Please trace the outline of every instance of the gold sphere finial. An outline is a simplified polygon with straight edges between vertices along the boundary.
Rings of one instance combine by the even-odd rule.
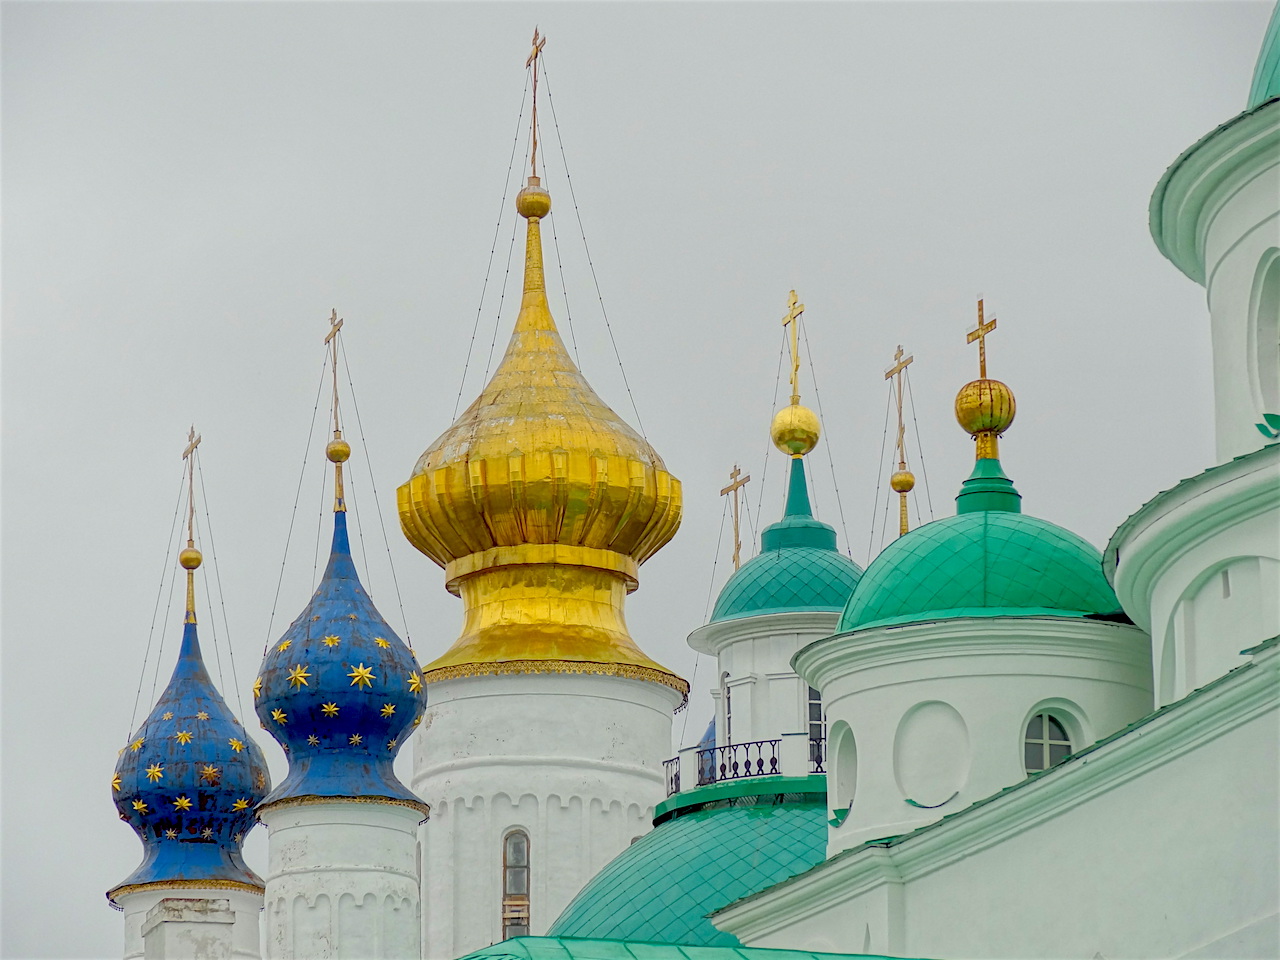
[[[1006,384],[997,380],[982,378],[965,384],[956,396],[955,413],[958,422],[965,431],[973,435],[988,433],[1000,436],[1014,421],[1016,410],[1015,400],[1012,392]]]
[[[912,490],[915,484],[915,477],[910,471],[904,470],[900,470],[891,475],[890,484],[892,490],[898,493],[906,493]]]
[[[351,448],[348,442],[340,438],[336,438],[329,442],[326,448],[326,456],[331,462],[340,463],[347,461],[351,454]]]
[[[527,186],[517,193],[516,204],[518,213],[527,219],[539,219],[545,217],[551,210],[551,199],[549,194],[540,184],[540,178],[535,176],[529,176]]]
[[[180,553],[179,558],[179,562],[182,567],[187,570],[195,570],[202,564],[202,556],[201,552],[193,547],[186,547]]]
[[[776,447],[783,452],[795,456],[803,456],[812,450],[816,445],[820,436],[820,427],[818,417],[811,409],[799,404],[791,404],[780,410],[773,420],[771,427],[771,437]]]

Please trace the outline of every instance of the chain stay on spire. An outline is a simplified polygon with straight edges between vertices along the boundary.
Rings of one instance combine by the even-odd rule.
[[[736,572],[740,567],[740,554],[741,550],[739,508],[739,491],[751,479],[750,475],[742,475],[739,467],[736,463],[730,473],[730,484],[721,490],[720,495],[724,496],[732,494],[734,539],[733,561]]]

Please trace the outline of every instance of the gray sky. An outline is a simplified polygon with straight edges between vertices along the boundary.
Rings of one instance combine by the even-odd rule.
[[[1069,527],[1099,545],[1142,501],[1212,462],[1208,329],[1202,291],[1161,258],[1147,235],[1147,202],[1160,173],[1194,140],[1243,109],[1269,3],[676,5],[12,4],[3,5],[3,955],[14,957],[118,956],[122,923],[102,895],[138,864],[140,844],[115,814],[107,781],[128,731],[162,570],[171,570],[177,539],[169,538],[188,424],[203,433],[202,464],[223,608],[200,599],[204,649],[234,706],[228,634],[244,704],[266,640],[281,633],[311,593],[321,495],[320,435],[306,448],[330,307],[340,311],[368,457],[348,406],[361,572],[389,622],[403,623],[376,514],[384,516],[410,634],[424,659],[441,653],[457,634],[461,604],[443,591],[441,572],[400,537],[393,495],[421,452],[452,420],[503,194],[534,23],[544,31],[551,95],[605,306],[648,437],[685,485],[685,522],[674,542],[647,564],[627,610],[633,634],[649,654],[692,679],[696,661],[684,641],[729,569],[719,490],[735,460],[751,475],[752,517],[779,516],[783,459],[768,444],[787,290],[799,290],[816,367],[804,370],[803,400],[824,413],[825,440],[810,458],[819,512],[865,564],[876,495],[886,396],[882,374],[899,342],[914,354],[913,390],[934,516],[944,516],[973,455],[950,410],[956,389],[977,374],[965,337],[979,292],[1001,323],[989,346],[991,373],[1013,387],[1020,409],[1001,451],[1029,511]],[[569,310],[547,230],[553,310],[598,393],[634,423],[588,269],[549,109],[543,112],[548,174]],[[462,402],[478,392],[496,325],[500,353],[519,297],[496,315],[514,216],[508,197]],[[160,685],[172,670],[180,611],[160,601]],[[702,662],[686,737],[705,726],[712,669]],[[310,455],[280,599],[274,599],[304,454]],[[281,750],[244,714],[280,778]],[[266,844],[256,830],[249,859],[261,871]],[[153,703],[148,672],[138,720]]]

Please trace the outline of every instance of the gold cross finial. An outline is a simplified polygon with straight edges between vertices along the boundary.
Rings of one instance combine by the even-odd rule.
[[[978,324],[976,329],[967,334],[967,343],[979,342],[980,379],[987,379],[985,344],[985,337],[997,327],[997,321],[994,316],[989,322],[984,322],[984,314],[983,299],[979,298],[977,302]]]
[[[791,386],[791,401],[793,405],[799,403],[799,393],[798,380],[799,370],[798,335],[799,319],[805,309],[804,304],[800,304],[795,290],[791,290],[788,302],[788,312],[782,321],[783,327],[789,327],[791,359],[792,363],[790,380]]]
[[[182,454],[182,459],[187,461],[190,456],[194,452],[201,442],[202,437],[195,434],[194,425],[192,425],[189,432],[188,439],[188,443]]]
[[[749,475],[742,476],[739,467],[736,463],[730,474],[730,484],[721,490],[720,495],[724,496],[732,494],[734,539],[733,561],[736,572],[740,567],[740,555],[741,549],[739,511],[739,491],[751,479]]]
[[[350,447],[342,438],[340,423],[340,415],[337,366],[339,342],[338,335],[343,325],[343,319],[339,318],[334,307],[329,318],[330,327],[324,339],[328,350],[332,373],[332,393],[331,402],[333,425],[333,438],[326,450],[326,455],[335,465],[335,512],[345,512],[342,464],[350,454]]]
[[[900,508],[900,535],[907,533],[909,529],[907,494],[914,485],[914,477],[907,471],[905,457],[905,429],[903,413],[904,392],[903,385],[903,376],[907,368],[914,360],[913,356],[904,356],[903,346],[898,345],[894,355],[894,364],[885,372],[885,379],[892,381],[891,389],[896,396],[898,471],[891,479],[891,487],[899,494]]]
[[[336,308],[331,310],[330,324],[330,328],[324,340],[324,344],[329,344],[337,334],[343,324],[343,319],[338,317],[336,312]]]
[[[538,83],[538,64],[542,50],[546,42],[546,38],[540,35],[536,26],[532,39],[532,48],[526,61],[526,68],[532,68],[532,114],[531,123],[532,135],[531,158],[531,177],[537,178],[536,163],[538,140],[537,105]]]

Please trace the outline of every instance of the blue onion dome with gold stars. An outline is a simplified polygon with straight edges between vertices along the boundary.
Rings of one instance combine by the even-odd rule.
[[[817,417],[801,425],[808,408],[785,407],[774,423],[775,444],[792,456],[784,518],[762,530],[760,552],[734,573],[722,588],[712,613],[711,622],[782,612],[842,610],[863,574],[861,567],[838,550],[835,529],[812,516],[803,457],[818,440]]]
[[[264,806],[286,801],[322,798],[375,798],[420,808],[426,805],[395,777],[392,761],[420,721],[427,699],[415,655],[382,617],[360,582],[350,551],[340,468],[351,450],[344,440],[334,439],[327,453],[336,466],[337,487],[331,555],[322,579],[305,609],[268,651],[253,689],[255,708],[263,726],[285,749],[289,763],[288,777],[265,799]]]
[[[112,795],[121,819],[129,823],[143,842],[145,854],[140,867],[106,894],[114,906],[120,896],[147,888],[239,888],[261,893],[265,884],[242,860],[242,841],[255,822],[255,808],[271,789],[265,757],[214,686],[202,658],[197,633],[191,577],[202,556],[189,544],[179,557],[188,574],[188,602],[181,645],[175,670],[158,702],[121,752],[112,777]]]

